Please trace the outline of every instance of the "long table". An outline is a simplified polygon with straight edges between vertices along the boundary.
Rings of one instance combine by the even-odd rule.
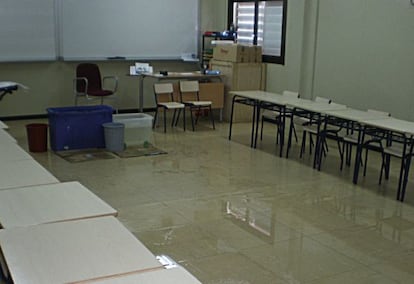
[[[4,163],[0,162],[0,190],[4,189],[22,187],[36,185],[40,185],[56,183],[60,181],[50,173],[37,162],[34,160],[29,159],[27,160],[23,160],[15,161],[11,163]]]
[[[204,74],[198,71],[193,72],[168,72],[168,75],[164,75],[157,73],[142,73],[134,75],[127,75],[133,77],[137,77],[139,80],[139,111],[143,113],[144,99],[144,82],[145,78],[151,78],[159,80],[172,80],[191,79],[195,80],[212,79],[219,79],[221,82],[221,75],[208,74]]]
[[[10,275],[14,283],[31,283],[35,284],[52,283],[75,283],[79,282],[104,279],[108,277],[119,276],[135,273],[147,272],[152,270],[163,269],[162,265],[148,249],[114,217],[102,217],[66,222],[46,224],[0,230],[0,245],[7,269],[5,273]]]
[[[78,182],[67,182],[62,183],[16,188],[5,190],[0,190],[0,228],[8,229],[15,227],[31,226],[48,223],[83,219],[96,217],[109,216],[116,216],[118,212]]]
[[[357,131],[357,150],[356,152],[354,166],[353,183],[357,185],[359,170],[359,165],[360,165],[363,142],[364,126],[365,122],[368,121],[382,119],[388,119],[391,117],[384,117],[384,115],[377,112],[362,111],[356,109],[348,108],[344,110],[337,110],[325,111],[325,115],[344,120],[351,123],[350,131],[352,132]]]
[[[408,174],[410,169],[412,154],[413,156],[414,136],[414,122],[394,118],[390,117],[392,118],[369,120],[363,120],[360,122],[366,125],[366,126],[373,127],[388,131],[390,132],[389,135],[393,135],[393,133],[399,133],[404,138],[403,151],[403,159],[401,163],[397,194],[397,200],[404,201],[405,193],[408,180]],[[408,160],[404,160],[406,156]]]

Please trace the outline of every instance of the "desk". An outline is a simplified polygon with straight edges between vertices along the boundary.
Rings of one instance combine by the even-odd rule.
[[[8,133],[5,129],[1,128],[0,129],[0,145],[1,145],[7,142],[14,142],[12,143],[17,144],[17,140]]]
[[[0,139],[0,146],[1,158],[0,163],[8,163],[13,161],[26,160],[33,160],[32,156],[25,151],[16,143],[7,140],[5,141],[1,141]]]
[[[163,269],[157,270],[141,273],[124,276],[110,278],[95,282],[93,281],[90,283],[109,284],[154,284],[158,283],[167,284],[202,284],[196,278],[183,268],[181,266],[177,266],[177,267],[169,269]]]
[[[78,182],[68,182],[66,183],[60,183],[11,189],[7,190],[0,190],[0,227],[7,229],[17,227],[36,225],[48,223],[106,216],[116,216],[118,212]]]
[[[292,135],[294,124],[293,125],[294,116],[302,112],[306,113],[309,117],[311,121],[315,121],[317,125],[317,133],[319,134],[320,130],[320,126],[325,112],[331,110],[339,110],[346,109],[346,106],[337,104],[333,104],[324,102],[317,102],[309,100],[301,99],[289,102],[289,107],[293,108],[289,132],[288,143],[286,157],[288,157],[289,152],[291,145]],[[319,160],[318,158],[320,143],[319,135],[315,138],[317,139],[316,143],[314,161],[314,168],[315,168]]]
[[[194,72],[168,72],[168,75],[163,75],[156,73],[143,73],[135,75],[127,75],[133,77],[138,77],[140,86],[139,87],[139,111],[143,113],[144,99],[144,81],[146,77],[153,78],[159,80],[172,80],[191,79],[195,80],[212,79],[219,79],[221,82],[221,75],[211,75],[203,74],[198,71]]]
[[[281,157],[283,152],[284,138],[284,129],[286,105],[293,100],[287,97],[277,94],[258,90],[252,91],[232,91],[228,93],[233,95],[231,110],[230,124],[229,131],[229,140],[231,140],[234,109],[234,104],[236,103],[253,106],[252,122],[251,139],[251,147],[256,148],[258,131],[258,126],[260,118],[260,110],[263,108],[268,109],[272,109],[276,108],[281,114],[282,120],[282,132],[280,144],[280,155]]]
[[[38,163],[34,160],[28,160],[22,160],[4,163],[0,161],[0,190],[4,189],[22,187],[36,185],[50,184],[59,182],[57,179]]]
[[[389,119],[389,117],[384,117],[384,115],[376,112],[371,112],[358,110],[356,109],[349,108],[342,110],[332,110],[324,112],[328,116],[330,116],[344,120],[348,122],[352,122],[352,127],[351,131],[358,131],[357,142],[357,150],[355,158],[354,166],[353,183],[357,185],[359,171],[359,167],[360,163],[363,143],[362,139],[363,135],[363,127],[362,122],[365,121],[380,119]],[[358,124],[356,126],[354,122]]]
[[[414,122],[407,121],[394,118],[390,117],[385,119],[366,120],[360,121],[367,126],[373,127],[391,132],[395,132],[401,134],[404,139],[403,156],[408,155],[407,161],[402,161],[400,172],[398,187],[397,196],[397,200],[403,201],[404,199],[405,193],[411,161],[411,158],[413,154],[414,138]]]
[[[6,81],[0,81],[0,102],[6,94],[12,94],[13,92],[18,90],[19,88],[28,89],[27,87],[19,83]]]
[[[8,129],[9,128],[4,122],[0,120],[0,129]]]
[[[163,267],[148,249],[114,217],[101,217],[82,220],[45,224],[34,226],[22,227],[0,230],[0,246],[11,277],[14,283],[31,283],[35,284],[54,283],[73,283],[85,281],[102,279],[109,277],[160,269]]]

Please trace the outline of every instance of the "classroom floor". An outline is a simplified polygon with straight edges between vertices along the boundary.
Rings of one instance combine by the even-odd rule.
[[[394,161],[390,179],[378,187],[379,156],[374,154],[370,158],[367,177],[361,177],[358,186],[352,184],[352,172],[349,167],[340,172],[337,148],[332,144],[320,172],[311,168],[312,160],[307,153],[303,159],[299,159],[299,143],[295,144],[289,159],[278,157],[273,135],[275,131],[270,125],[265,128],[265,137],[256,150],[249,147],[250,124],[239,123],[235,125],[232,142],[228,140],[228,123],[219,123],[215,132],[201,124],[196,132],[168,128],[165,135],[160,127],[154,131],[154,144],[169,154],[156,156],[69,163],[51,152],[32,155],[61,181],[79,181],[119,211],[118,219],[155,254],[166,254],[183,266],[203,283],[259,283],[354,283],[414,283],[414,178],[411,170],[405,203],[395,202],[399,161]],[[26,150],[27,145],[24,125],[30,121],[7,121],[11,132]]]

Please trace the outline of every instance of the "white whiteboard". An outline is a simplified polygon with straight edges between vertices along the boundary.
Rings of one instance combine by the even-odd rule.
[[[179,59],[183,53],[197,53],[198,21],[199,17],[198,0],[59,0],[60,55],[64,60],[103,59],[110,57],[120,56],[130,59]]]
[[[56,60],[55,17],[55,11],[54,0],[0,0],[0,61],[31,61]]]

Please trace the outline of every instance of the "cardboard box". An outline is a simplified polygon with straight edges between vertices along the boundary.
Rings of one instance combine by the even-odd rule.
[[[218,60],[230,62],[241,63],[262,63],[262,47],[260,46],[250,45],[231,44],[229,45],[219,45],[214,48],[213,57],[214,60]]]
[[[254,63],[261,63],[262,61],[262,47],[260,46],[250,46],[249,49],[249,62]]]
[[[250,58],[250,51],[249,46],[236,44],[230,44],[228,45],[219,45],[214,48],[213,55],[213,59],[231,62],[249,62]]]
[[[264,90],[266,83],[266,65],[262,63],[238,63],[216,60],[211,60],[210,65],[211,69],[220,71],[223,76],[223,80],[225,88],[223,115],[225,121],[230,121],[231,105],[233,96],[227,93],[232,90]],[[252,120],[252,108],[249,106],[238,104],[234,110],[233,122],[247,122]]]

